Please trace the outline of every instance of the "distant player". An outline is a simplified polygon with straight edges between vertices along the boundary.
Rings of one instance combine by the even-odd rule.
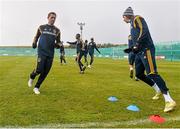
[[[155,99],[159,99],[159,97],[161,94],[162,93],[164,97],[165,101],[165,105],[164,112],[168,112],[173,110],[175,108],[176,104],[176,103],[171,97],[168,91],[169,90],[167,87],[165,82],[159,74],[158,75],[155,57],[155,47],[152,40],[147,24],[144,18],[140,16],[135,16],[131,7],[128,7],[125,11],[123,15],[123,18],[126,23],[130,23],[131,27],[131,35],[133,43],[133,44],[132,48],[127,49],[123,50],[127,53],[128,53],[132,51],[135,53],[136,53],[136,58],[135,63],[136,75],[139,79],[143,81],[152,87],[156,90],[156,95],[152,98]],[[144,74],[144,71],[146,70],[147,75]]]
[[[28,86],[30,87],[33,85],[33,81],[37,75],[40,75],[38,79],[34,89],[33,90],[35,94],[40,94],[40,93],[39,89],[42,83],[48,74],[51,68],[53,62],[54,54],[54,48],[59,48],[60,43],[60,30],[56,27],[54,25],[56,18],[56,13],[52,12],[51,11],[48,15],[47,20],[48,18],[48,24],[42,25],[40,25],[38,29],[32,45],[33,48],[35,49],[37,46],[37,41],[38,43],[38,54],[36,70],[35,68],[31,74],[30,73],[30,78],[28,82]]]
[[[100,55],[100,52],[97,47],[95,41],[94,43],[94,38],[91,38],[91,41],[88,45],[88,50],[90,57],[90,64],[88,66],[90,69],[94,60],[94,49],[96,49]]]
[[[79,66],[80,72],[80,74],[84,74],[84,70],[85,72],[86,67],[81,61],[81,60],[84,55],[85,51],[85,45],[81,38],[81,35],[80,34],[76,34],[76,41],[74,42],[66,42],[70,44],[76,45],[77,60]]]
[[[63,61],[66,65],[65,54],[64,45],[62,43],[60,46],[60,62],[62,65]]]
[[[87,66],[88,66],[88,62],[87,58],[88,54],[88,40],[85,40],[84,48],[85,50],[84,55],[84,59]]]
[[[129,52],[128,54],[128,58],[130,70],[130,78],[133,78],[134,68],[134,61],[135,63],[136,54],[133,52]],[[131,35],[129,35],[128,38],[128,47],[131,48],[133,47],[133,41],[132,43]],[[135,76],[135,80],[138,81],[138,78],[136,77]]]

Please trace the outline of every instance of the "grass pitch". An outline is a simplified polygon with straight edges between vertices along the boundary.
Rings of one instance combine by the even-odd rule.
[[[104,58],[96,58],[92,69],[87,69],[84,75],[79,74],[79,69],[73,58],[67,58],[67,65],[60,65],[58,57],[55,57],[52,69],[40,88],[41,94],[36,96],[32,91],[33,88],[29,88],[27,84],[29,73],[32,71],[36,64],[36,57],[0,57],[0,127],[170,127],[180,127],[180,80],[180,62],[157,61],[157,63],[159,72],[165,80],[170,90],[170,93],[177,103],[176,110],[170,113],[163,113],[164,105],[164,100],[162,96],[160,100],[154,101],[151,99],[154,94],[154,90],[142,82],[141,81],[137,82],[129,78],[128,64],[126,60],[116,60]],[[154,114],[158,114],[166,118],[166,122],[162,124],[151,123],[148,119],[148,117]],[[131,104],[135,104],[140,108],[140,112],[133,112],[126,110],[126,107]],[[120,101],[112,103],[106,99],[110,96],[116,96]]]

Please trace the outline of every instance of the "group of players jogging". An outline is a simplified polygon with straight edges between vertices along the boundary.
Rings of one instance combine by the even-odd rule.
[[[86,68],[86,66],[89,68],[91,68],[94,61],[94,50],[96,49],[100,55],[100,52],[96,45],[95,41],[94,43],[94,38],[91,38],[91,42],[88,43],[88,40],[86,40],[83,42],[82,38],[81,40],[81,36],[80,34],[76,34],[75,39],[76,37],[76,41],[74,42],[67,42],[68,44],[75,45],[76,47],[76,53],[77,55],[75,59],[77,62],[79,66],[80,72],[82,74],[83,74]],[[60,44],[60,63],[62,64],[64,60],[65,65],[66,64],[65,55],[64,45],[62,44]],[[89,54],[90,58],[90,62],[88,65],[88,58],[87,60],[88,55]],[[85,63],[84,65],[81,60],[84,55],[84,59]]]

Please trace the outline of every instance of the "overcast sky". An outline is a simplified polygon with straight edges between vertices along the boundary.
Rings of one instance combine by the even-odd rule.
[[[62,38],[61,38],[64,42],[69,41],[74,41],[75,34],[80,32],[77,22],[85,22],[86,24],[84,28],[84,38],[89,40],[93,36],[98,44],[103,42],[108,43],[127,43],[127,36],[129,35],[130,31],[129,25],[123,22],[122,15],[125,9],[130,6],[133,8],[135,14],[144,17],[149,27],[152,37],[155,42],[163,41],[180,40],[180,0],[0,0],[0,46],[7,46],[11,45],[15,46],[26,45],[31,45],[34,36],[39,25],[47,23],[47,16],[48,12],[53,11],[57,12],[57,17],[55,25],[60,28],[62,34]]]

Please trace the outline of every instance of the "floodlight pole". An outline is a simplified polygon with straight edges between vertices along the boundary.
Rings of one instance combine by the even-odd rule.
[[[84,25],[85,27],[85,23],[79,22],[76,24],[80,26],[81,35],[81,39],[82,39],[83,27]]]

